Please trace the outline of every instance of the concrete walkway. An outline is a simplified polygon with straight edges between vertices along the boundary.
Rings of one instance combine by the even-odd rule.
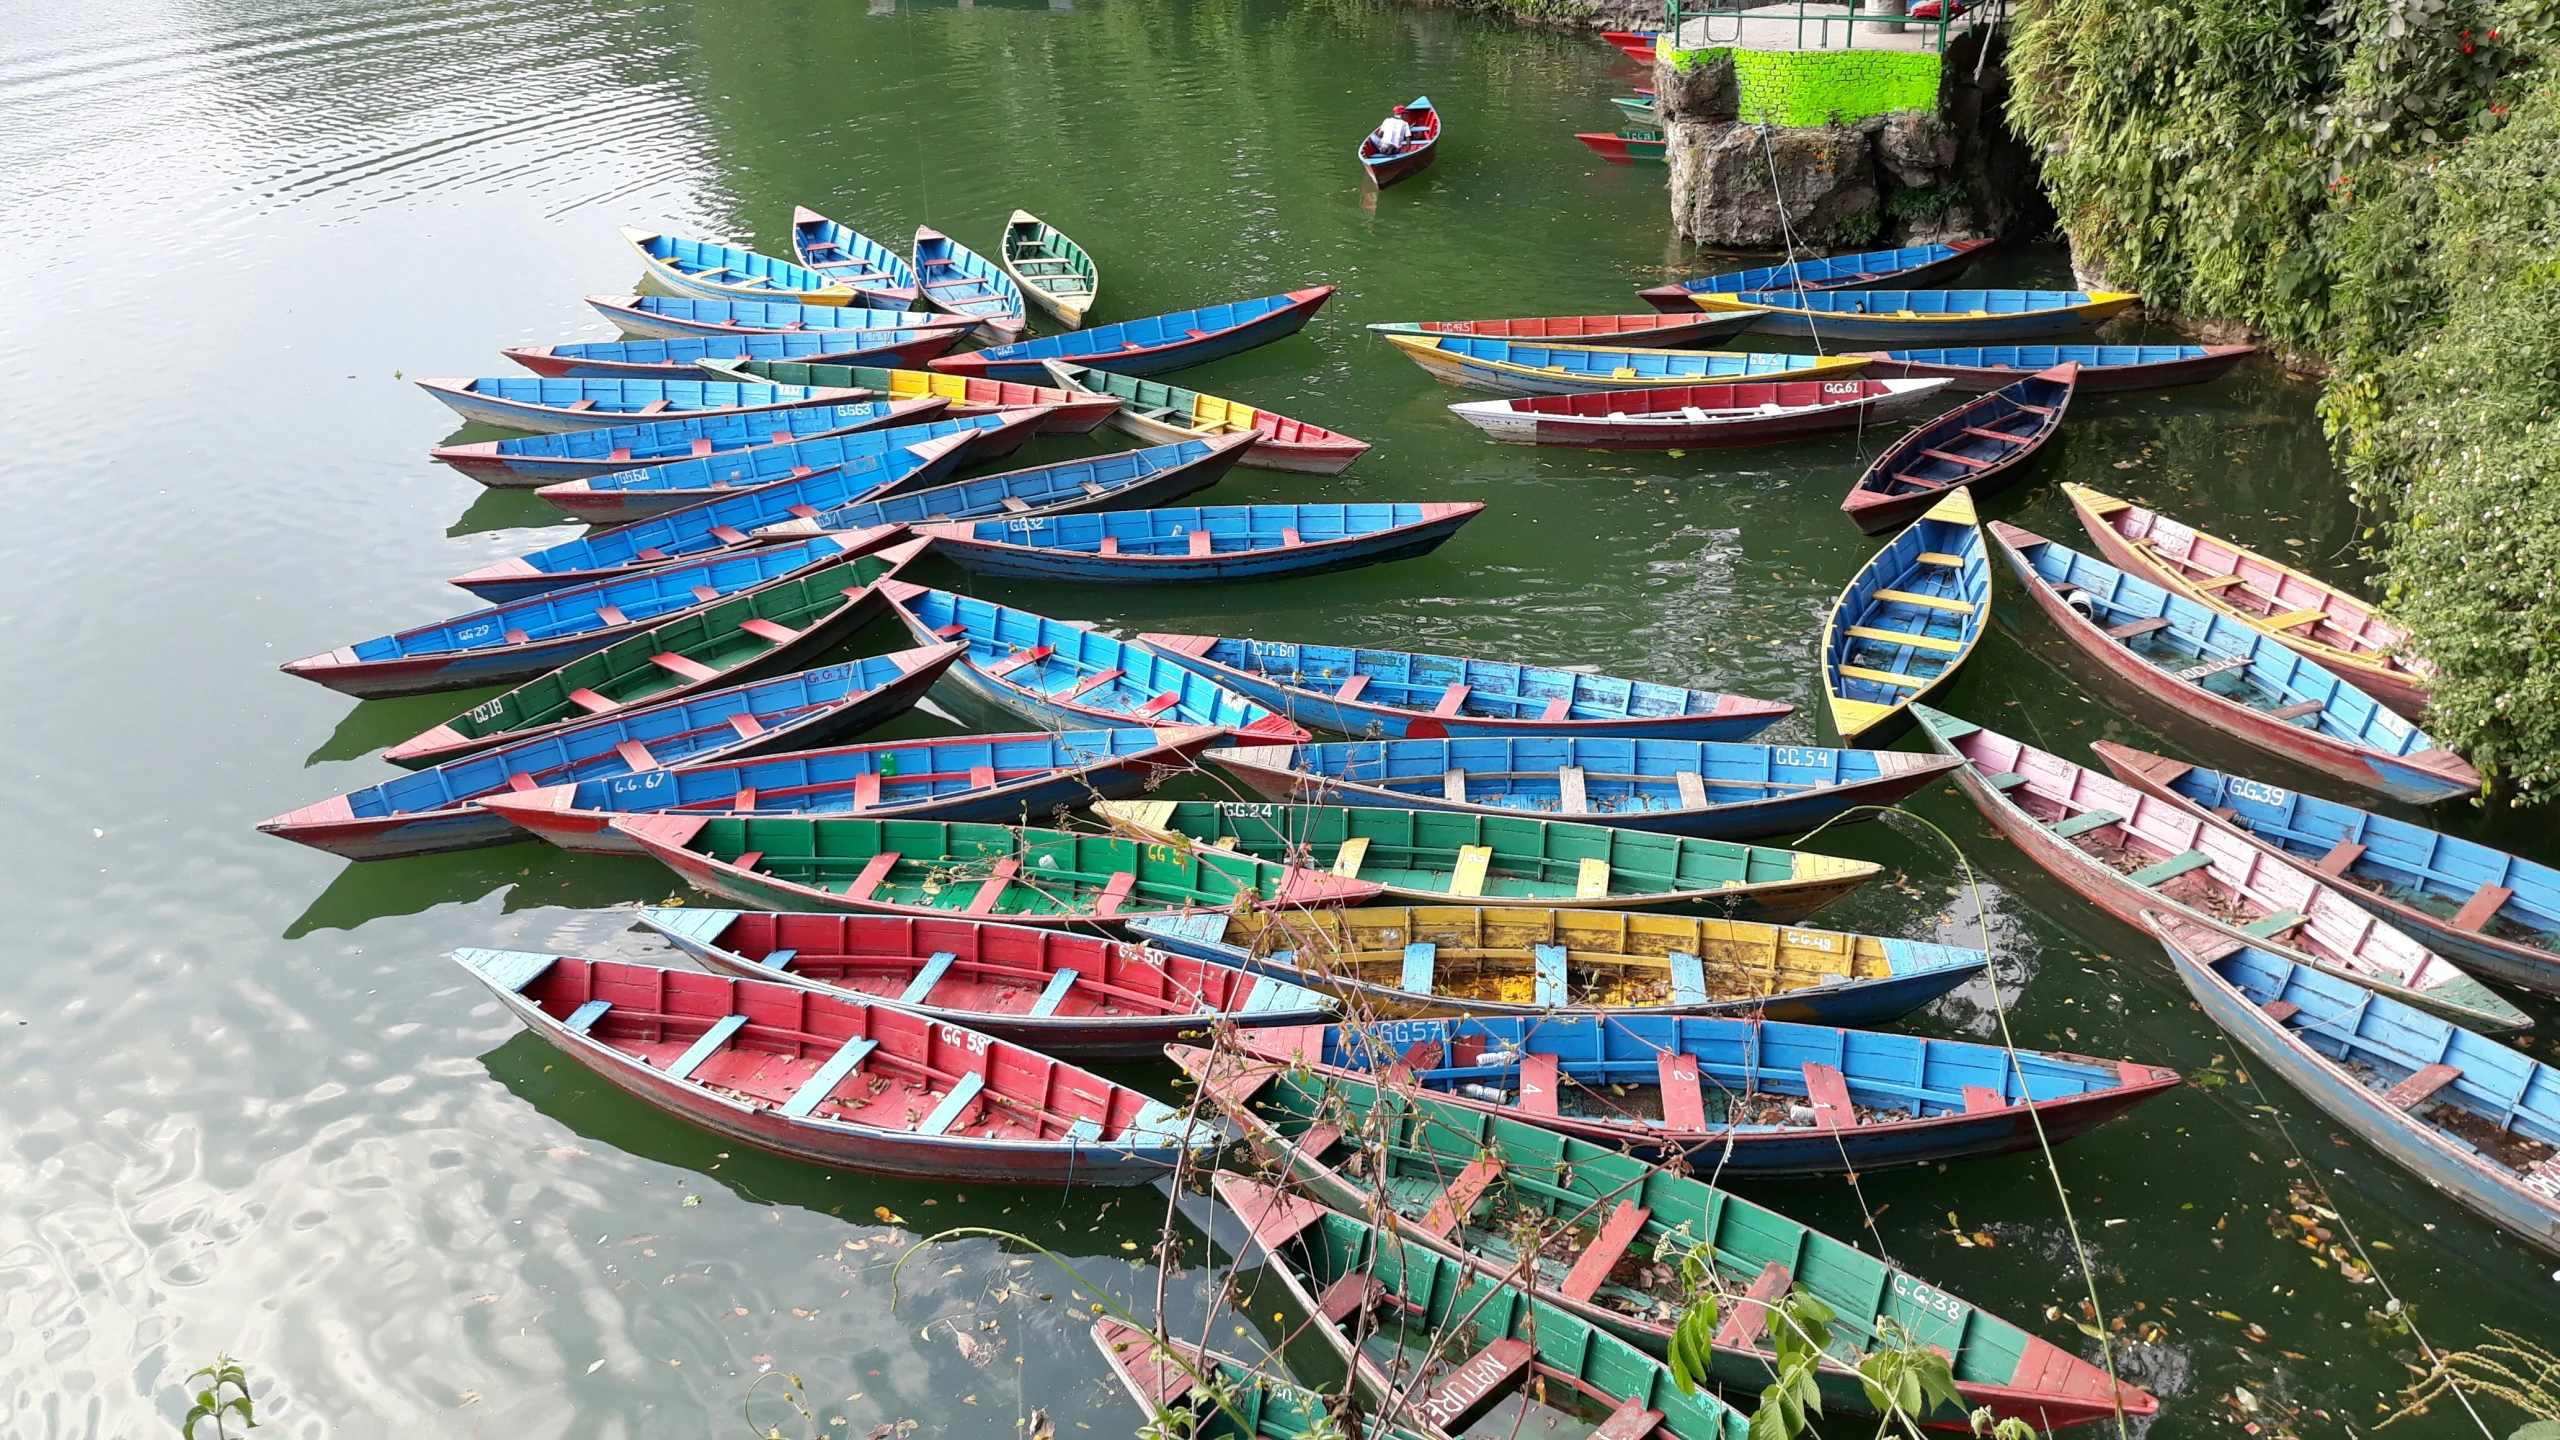
[[[1925,54],[1938,49],[1938,27],[1936,21],[1907,21],[1898,34],[1889,25],[1862,20],[1853,24],[1847,19],[1853,12],[1847,4],[1804,3],[1763,6],[1733,14],[1690,18],[1681,25],[1678,49],[1689,50],[1728,46],[1757,51],[1878,50]],[[1947,26],[1949,36],[1972,28],[1976,15],[1969,10]]]

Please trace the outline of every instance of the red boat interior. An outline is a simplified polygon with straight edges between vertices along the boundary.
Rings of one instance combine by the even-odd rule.
[[[562,957],[519,991],[554,1022],[668,1077],[786,1116],[853,1123],[919,1134],[1023,1142],[1105,1138],[1126,1129],[1146,1101],[1132,1092],[1033,1052],[912,1014],[835,999],[808,990],[649,967]]]
[[[892,916],[746,913],[731,923],[716,941],[721,949],[805,979],[938,1009],[1021,1016],[1175,1016],[1224,1011],[1239,1003],[1257,981],[1247,973],[1103,939],[1022,928]]]

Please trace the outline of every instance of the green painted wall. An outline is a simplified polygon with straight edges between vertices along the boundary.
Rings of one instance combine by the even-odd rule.
[[[1787,126],[1821,126],[1835,118],[1845,125],[1898,111],[1937,112],[1939,102],[1941,58],[1937,53],[1859,50],[1831,51],[1757,51],[1721,47],[1671,53],[1674,68],[1688,70],[1730,59],[1736,74],[1738,118],[1747,123]]]

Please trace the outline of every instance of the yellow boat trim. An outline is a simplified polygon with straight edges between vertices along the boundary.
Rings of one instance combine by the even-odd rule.
[[[1885,705],[1830,694],[1828,700],[1836,729],[1844,741],[1851,740],[1871,729],[1891,716],[1907,708],[1907,700]]]
[[[1972,527],[1977,526],[1979,519],[1970,487],[1959,487],[1948,493],[1924,512],[1921,518]],[[1931,561],[1932,557],[1924,554],[1923,562]]]

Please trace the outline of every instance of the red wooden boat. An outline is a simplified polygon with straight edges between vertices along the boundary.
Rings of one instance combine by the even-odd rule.
[[[2014,483],[2043,444],[2059,429],[2075,389],[2078,366],[2067,362],[1975,399],[1913,430],[1873,461],[1841,505],[1863,533],[1873,535],[1908,525],[1952,489],[1965,486],[1981,497]]]
[[[1602,40],[1639,64],[1652,65],[1656,58],[1656,47],[1659,31],[1605,31],[1600,34]]]
[[[1412,176],[1431,165],[1436,156],[1436,145],[1441,133],[1441,117],[1427,97],[1418,97],[1404,108],[1411,133],[1407,146],[1390,156],[1381,156],[1375,146],[1375,131],[1363,138],[1358,147],[1358,157],[1367,175],[1377,188],[1384,189]]]
[[[1174,1107],[1022,1047],[943,1020],[783,984],[563,956],[467,948],[454,957],[534,1031],[603,1078],[655,1107],[747,1144],[823,1165],[915,1179],[1124,1186],[1147,1184],[1167,1174],[1186,1149],[1207,1149],[1214,1138]]]
[[[966,1026],[1053,1056],[1082,1060],[1157,1060],[1169,1043],[1206,1034],[1224,1021],[1256,1026],[1327,1023],[1332,1007],[1324,997],[1299,985],[1140,945],[1040,928],[971,920],[683,908],[643,908],[637,918],[713,970],[851,997]]]
[[[1927,380],[1876,381],[1862,379],[1665,387],[1657,389],[1527,397],[1453,404],[1448,408],[1497,442],[1617,449],[1744,447],[1845,432],[1901,418],[1929,404],[1945,383]]]
[[[1638,347],[1658,348],[1700,343],[1737,335],[1748,329],[1757,317],[1743,312],[1709,313],[1692,308],[1686,313],[1653,313],[1472,320],[1372,323],[1367,328],[1374,332],[1434,333],[1529,341],[1587,344],[1621,342]]]
[[[1631,132],[1577,132],[1573,137],[1612,164],[1665,164],[1666,139],[1661,135]]]

